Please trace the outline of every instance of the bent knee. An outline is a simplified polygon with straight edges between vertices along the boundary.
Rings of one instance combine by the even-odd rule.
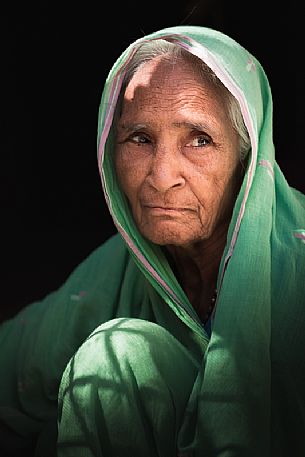
[[[93,374],[101,370],[104,372],[114,364],[121,363],[126,359],[130,361],[138,362],[144,358],[150,358],[156,353],[160,359],[165,349],[169,350],[172,346],[172,351],[183,350],[181,345],[166,329],[155,323],[141,319],[133,318],[116,318],[100,325],[92,332],[80,347],[70,361],[67,367],[73,367],[73,376],[83,373],[87,375]]]
[[[131,318],[116,318],[100,325],[91,333],[72,358],[66,368],[62,380],[62,387],[73,380],[95,376],[106,378],[113,377],[114,373],[121,373],[127,366],[131,368],[134,374],[151,366],[156,370],[163,373],[168,373],[175,377],[177,371],[181,373],[187,364],[189,370],[194,373],[199,369],[192,356],[182,344],[164,328],[155,323],[141,319]]]

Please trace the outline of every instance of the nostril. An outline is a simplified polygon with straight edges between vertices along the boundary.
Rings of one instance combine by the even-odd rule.
[[[169,189],[183,187],[185,183],[185,179],[181,176],[177,176],[170,174],[159,174],[153,173],[155,174],[152,174],[147,177],[147,181],[149,185],[159,192],[167,192]]]
[[[172,188],[176,188],[181,187],[186,183],[181,172],[181,165],[179,160],[176,154],[168,153],[169,147],[167,151],[163,150],[158,150],[153,159],[151,163],[151,167],[150,172],[147,177],[149,183],[153,188],[159,192],[165,192]]]
[[[175,186],[172,187],[182,187],[184,185],[184,181],[181,180],[181,181],[173,185]]]

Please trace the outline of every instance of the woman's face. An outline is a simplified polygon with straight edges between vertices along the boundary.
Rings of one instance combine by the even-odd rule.
[[[204,82],[202,77],[191,63],[181,59],[173,63],[159,56],[142,66],[135,74],[125,90],[121,116],[118,122],[117,129],[115,160],[116,170],[121,187],[129,201],[134,219],[139,230],[146,238],[159,245],[173,245],[186,246],[209,238],[228,225],[241,181],[238,135],[233,128],[225,108],[225,104],[219,92],[210,83]]]

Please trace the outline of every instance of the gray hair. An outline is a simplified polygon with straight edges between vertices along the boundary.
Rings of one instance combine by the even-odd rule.
[[[234,128],[239,136],[240,142],[240,158],[242,162],[245,159],[251,147],[249,135],[245,125],[238,101],[228,89],[223,84],[207,64],[180,46],[163,39],[157,39],[145,42],[141,45],[138,48],[128,65],[124,78],[120,96],[118,103],[118,109],[121,106],[124,90],[138,69],[139,69],[146,63],[156,57],[162,55],[170,61],[174,62],[181,57],[191,62],[199,71],[203,79],[212,83],[217,90],[220,90],[224,98],[230,119]]]

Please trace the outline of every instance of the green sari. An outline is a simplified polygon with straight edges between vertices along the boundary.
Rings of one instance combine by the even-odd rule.
[[[272,132],[272,96],[267,78],[259,62],[246,50],[232,39],[217,31],[198,26],[181,26],[164,29],[137,40],[126,49],[111,69],[104,87],[98,119],[98,163],[105,196],[118,233],[96,250],[72,273],[63,286],[40,302],[31,304],[0,327],[1,354],[0,409],[0,449],[4,455],[65,456],[185,456],[230,457],[305,456],[305,450],[305,220],[305,196],[288,184],[275,159]],[[118,186],[113,165],[113,117],[126,67],[136,49],[143,41],[157,38],[170,40],[203,59],[238,100],[251,141],[251,154],[242,186],[236,201],[217,280],[218,297],[211,323],[211,333],[204,327],[176,278],[161,248],[144,239],[137,230],[125,198]]]

